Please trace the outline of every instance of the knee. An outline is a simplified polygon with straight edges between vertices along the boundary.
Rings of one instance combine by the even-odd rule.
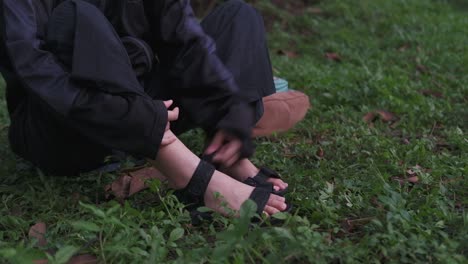
[[[258,16],[258,12],[257,11],[254,7],[242,0],[229,0],[225,2],[225,5],[231,10],[236,10],[238,14],[239,15],[244,16],[242,17]]]
[[[225,11],[233,15],[233,22],[244,26],[255,27],[258,25],[259,21],[263,21],[263,19],[258,11],[251,5],[242,0],[229,0],[225,3],[226,7]]]
[[[80,16],[77,5],[86,7],[87,16],[95,18],[96,22],[105,19],[104,15],[100,9],[95,4],[92,0],[66,0],[53,9],[52,13],[47,23],[46,44],[48,50],[56,55],[59,60],[66,66],[70,67],[71,65],[74,46],[77,21],[77,17]],[[96,23],[96,25],[106,25],[106,23]]]
[[[67,66],[71,66],[71,59],[73,51],[73,46],[76,24],[76,6],[72,1],[68,0],[57,6],[53,11],[49,19],[47,27],[46,40],[47,46],[49,51],[55,54],[62,63]]]

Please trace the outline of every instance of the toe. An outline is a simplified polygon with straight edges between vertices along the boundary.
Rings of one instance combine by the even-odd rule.
[[[264,211],[268,216],[272,216],[271,215],[281,212],[279,210],[271,206],[267,206],[269,205],[265,206]]]
[[[274,184],[274,187],[276,191],[283,190],[287,188],[288,186],[289,185],[280,179],[270,179],[269,181]]]
[[[284,210],[288,207],[287,206],[285,202],[284,197],[280,197],[275,195],[271,195],[267,204],[267,206],[269,206],[279,211],[283,211]]]
[[[272,194],[270,197],[271,200],[275,200],[280,202],[285,203],[286,199],[285,197],[277,195]]]

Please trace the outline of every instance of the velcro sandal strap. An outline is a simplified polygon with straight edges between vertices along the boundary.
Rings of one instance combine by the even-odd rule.
[[[261,174],[267,177],[266,179],[270,178],[274,178],[281,179],[281,176],[275,171],[271,169],[266,167],[262,167],[260,170],[259,174]]]
[[[254,188],[249,198],[250,199],[254,201],[257,205],[257,213],[261,216],[263,212],[266,205],[267,205],[271,192],[268,190],[264,188]]]
[[[195,197],[199,197],[203,198],[209,183],[214,173],[215,169],[212,165],[206,162],[202,161],[201,160],[195,171],[189,183],[186,188],[187,192],[191,195]]]
[[[175,192],[176,196],[184,203],[189,203],[198,204],[203,203],[205,193],[209,183],[216,169],[210,164],[202,160],[201,160],[187,186],[183,189]]]

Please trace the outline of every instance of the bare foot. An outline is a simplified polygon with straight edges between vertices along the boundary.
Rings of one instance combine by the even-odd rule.
[[[259,170],[250,160],[246,159],[240,160],[232,166],[228,168],[222,168],[221,171],[234,178],[240,181],[243,181],[250,177],[252,177],[258,174]],[[271,178],[267,180],[274,185],[274,189],[277,191],[283,190],[287,188],[288,184],[282,180],[274,178]]]
[[[155,167],[167,177],[169,184],[175,189],[184,189],[189,183],[200,163],[200,159],[189,150],[181,141],[177,139],[160,148],[156,158],[152,162]],[[206,206],[222,213],[228,213],[223,210],[221,205],[224,203],[231,209],[238,211],[243,203],[249,198],[254,188],[238,181],[225,174],[215,170],[206,189],[204,196]],[[284,198],[276,195],[270,194],[268,202],[263,210],[270,215],[288,209]],[[215,195],[217,193],[221,194],[222,199],[217,199]],[[164,134],[172,133],[169,129]]]
[[[227,213],[221,205],[225,202],[230,209],[238,211],[243,203],[249,198],[254,188],[254,187],[244,184],[218,171],[215,171],[205,193],[204,197],[205,205],[210,208],[218,212],[220,212],[226,215]],[[268,216],[285,210],[287,206],[285,202],[285,198],[277,195],[271,194],[266,206],[263,210]],[[155,173],[154,177],[163,180],[167,180],[168,178],[156,169],[153,166],[153,170]],[[186,186],[176,186],[169,180],[169,187],[176,189],[181,189]],[[222,197],[218,198],[216,197],[215,193],[219,193]]]
[[[237,211],[241,208],[241,206],[249,197],[253,191],[254,187],[242,183],[220,172],[215,171],[204,197],[205,203],[206,206],[216,211],[226,214],[221,205],[225,202],[230,209]],[[266,206],[263,209],[264,213],[271,215],[285,210],[287,207],[284,197],[271,194]],[[221,194],[222,198],[216,198],[215,193]]]

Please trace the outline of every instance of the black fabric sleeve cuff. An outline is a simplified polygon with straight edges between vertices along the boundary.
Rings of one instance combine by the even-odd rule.
[[[168,121],[168,115],[163,113],[167,113],[167,110],[163,102],[163,101],[154,100],[153,102],[155,109],[154,114],[155,112],[153,127],[152,132],[149,138],[149,143],[144,151],[146,157],[152,159],[156,159],[160,145],[164,135],[166,126]]]
[[[231,134],[241,140],[243,144],[241,149],[240,158],[248,158],[252,156],[254,152],[255,148],[251,138],[252,129],[255,122],[255,113],[246,103],[240,102],[239,103],[233,104],[228,112],[220,121],[217,126],[217,131],[223,130]]]

